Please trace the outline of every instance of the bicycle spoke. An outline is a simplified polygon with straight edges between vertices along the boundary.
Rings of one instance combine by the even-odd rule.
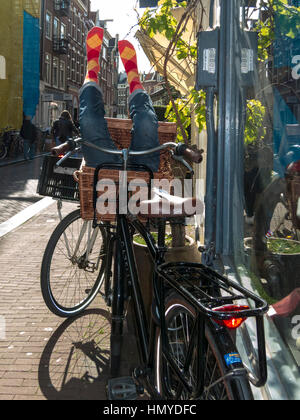
[[[54,232],[54,239],[49,241],[50,246],[49,251],[45,252],[45,257],[42,266],[42,277],[41,281],[43,294],[45,300],[50,309],[64,316],[70,312],[72,314],[90,302],[95,296],[102,283],[104,268],[103,264],[106,254],[103,247],[103,237],[99,227],[92,229],[92,222],[84,221],[80,218],[80,212],[76,210],[60,222],[58,229],[58,233]]]
[[[203,349],[204,354],[200,354],[196,344],[199,338],[197,335],[199,331],[199,319],[194,311],[180,295],[171,295],[166,308],[166,322],[168,338],[170,346],[170,355],[162,354],[161,341],[157,344],[157,360],[156,364],[157,386],[158,391],[163,394],[164,398],[170,399],[180,399],[184,400],[198,398],[202,400],[222,400],[235,399],[230,387],[227,383],[231,374],[227,371],[223,355],[223,349],[215,346],[222,346],[223,341],[227,343],[228,337],[224,338],[217,342],[213,340],[214,335],[210,333],[206,324]],[[204,372],[198,372],[198,362],[197,358],[204,358]],[[245,382],[245,387],[249,390],[249,383],[246,373],[241,375],[241,378],[235,380]],[[198,376],[204,373],[204,378],[203,389],[201,395],[197,394],[201,389],[202,382],[200,382],[201,377]],[[240,393],[237,399],[244,399],[244,394]],[[224,331],[219,334],[228,334]],[[167,394],[164,390],[168,390]]]

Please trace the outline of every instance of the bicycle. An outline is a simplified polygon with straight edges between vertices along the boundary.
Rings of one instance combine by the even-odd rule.
[[[5,158],[7,155],[10,148],[11,140],[11,135],[10,133],[11,127],[7,127],[0,131],[0,158],[1,160]]]
[[[17,157],[22,154],[23,154],[24,150],[24,141],[22,137],[20,136],[20,132],[18,131],[13,131],[10,133],[11,137],[11,141],[9,153],[10,157]]]
[[[262,242],[256,246],[258,250],[265,244],[268,237],[281,238],[287,238],[300,241],[300,224],[296,217],[297,209],[297,201],[294,197],[299,198],[300,196],[299,180],[294,180],[290,174],[285,173],[285,177],[274,176],[269,184],[261,194],[261,197],[258,201],[255,211],[255,234],[257,241]],[[291,188],[296,189],[292,196]]]
[[[139,215],[117,213],[115,223],[97,221],[95,210],[93,221],[80,220],[80,211],[76,210],[63,219],[52,234],[44,255],[41,272],[41,288],[45,302],[50,310],[57,315],[67,317],[80,314],[100,291],[111,310],[111,352],[110,363],[112,379],[108,383],[108,399],[134,399],[146,389],[151,399],[225,399],[238,400],[253,399],[250,383],[260,387],[266,382],[267,376],[263,316],[269,307],[263,300],[237,283],[222,276],[210,268],[198,263],[165,263],[165,243],[166,221],[185,216],[184,210],[179,216],[174,210],[174,201],[182,200],[158,190],[156,197],[160,214],[151,211],[151,200],[147,200],[146,222],[139,219]],[[97,171],[102,168],[117,169],[125,172],[131,170],[147,171],[152,180],[153,174],[147,167],[128,164],[128,158],[152,153],[171,148],[173,156],[192,170],[184,158],[200,163],[202,159],[201,151],[193,151],[185,146],[170,142],[153,149],[140,152],[124,150],[120,151],[106,150],[85,141],[89,146],[110,154],[119,154],[123,159],[123,165],[102,165],[95,170],[94,189],[97,182]],[[152,298],[150,325],[148,323],[137,271],[132,242],[134,231],[143,237],[153,261]],[[248,317],[256,317],[258,356],[258,372],[253,373],[245,367],[235,345],[232,332]],[[118,378],[122,351],[123,324],[126,316],[132,309],[140,357],[140,365],[134,369],[132,376]],[[68,153],[56,164],[60,165],[84,141],[77,139],[53,149],[54,154]],[[94,284],[90,281],[87,288],[78,281],[92,273]],[[73,269],[65,282],[63,277],[68,265]],[[161,212],[167,202],[171,205],[168,215]],[[157,229],[157,242],[151,232],[153,223]],[[59,292],[55,293],[56,279],[59,283]],[[68,303],[66,295],[73,292]],[[94,211],[97,198],[94,193]],[[81,226],[73,230],[73,224]],[[249,306],[244,304],[245,299],[249,302]]]
[[[286,169],[284,176],[274,175],[270,182],[262,193],[257,202],[254,214],[253,243],[253,247],[256,259],[256,268],[260,276],[265,279],[264,287],[269,295],[279,300],[291,292],[299,281],[299,276],[297,276],[297,267],[294,265],[295,273],[292,277],[288,272],[283,258],[278,258],[277,255],[291,254],[299,252],[300,230],[300,220],[298,215],[300,214],[300,161],[296,161]]]

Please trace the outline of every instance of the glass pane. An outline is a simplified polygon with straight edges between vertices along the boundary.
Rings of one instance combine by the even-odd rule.
[[[258,30],[258,79],[252,92],[248,93],[246,126],[244,142],[245,160],[245,174],[244,178],[245,198],[245,246],[246,260],[257,288],[273,307],[272,315],[275,323],[291,351],[297,364],[300,364],[299,340],[300,300],[300,119],[300,38],[298,28],[300,9],[297,1],[289,1],[288,7],[285,1],[278,0],[273,2],[261,2],[262,6],[256,9],[252,8],[245,8],[245,22],[249,29]]]

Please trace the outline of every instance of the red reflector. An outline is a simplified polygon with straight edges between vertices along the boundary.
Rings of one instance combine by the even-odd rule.
[[[245,320],[246,318],[242,317],[238,317],[238,313],[237,314],[237,316],[232,316],[232,318],[222,320],[216,319],[214,319],[215,322],[230,329],[235,329],[239,327]],[[215,311],[222,312],[237,312],[249,309],[249,306],[245,305],[225,305],[223,306],[212,309]]]

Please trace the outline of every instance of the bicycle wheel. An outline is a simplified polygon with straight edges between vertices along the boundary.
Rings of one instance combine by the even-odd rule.
[[[267,243],[268,237],[291,239],[296,240],[300,240],[300,232],[294,227],[286,196],[286,183],[284,179],[279,178],[275,178],[262,194],[255,210],[254,227],[254,249],[258,255],[263,255],[267,252],[268,242]]]
[[[77,315],[87,307],[93,300],[101,288],[104,278],[106,255],[106,233],[104,227],[100,225],[93,230],[91,221],[84,221],[80,216],[80,210],[78,209],[66,216],[58,225],[51,236],[45,251],[43,258],[41,270],[41,289],[44,300],[50,311],[59,316],[64,317],[69,317]]]
[[[1,144],[1,140],[0,143],[0,159],[4,159],[6,157],[7,153],[7,148],[3,142]]]
[[[238,358],[238,353],[227,331],[222,329],[217,332],[211,321],[207,320],[205,327],[205,344],[204,342],[205,353],[204,357],[205,363],[204,391],[198,400],[249,400],[253,399],[249,382],[245,370],[238,377],[230,378],[228,374],[232,366],[227,366],[226,361],[226,356],[233,353]],[[192,326],[196,317],[195,309],[183,298],[178,294],[173,293],[166,300],[165,310],[166,318],[166,326],[171,354],[178,368],[182,372],[185,363],[189,345],[191,338]],[[196,345],[195,344],[188,371],[184,373],[188,383],[193,392],[189,394],[183,386],[178,396],[179,384],[179,380],[161,354],[161,338],[159,329],[156,336],[155,363],[155,380],[156,388],[163,398],[188,400],[194,398],[193,394],[198,388],[196,370],[198,354]],[[241,361],[234,366],[242,368]]]

